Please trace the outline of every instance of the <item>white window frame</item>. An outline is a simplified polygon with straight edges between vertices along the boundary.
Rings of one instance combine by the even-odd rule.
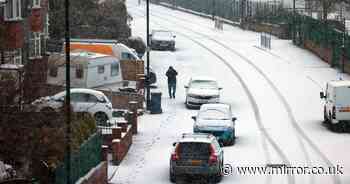
[[[42,57],[41,48],[41,34],[43,33],[36,32],[32,32],[32,35],[30,39],[30,43],[34,45],[30,45],[30,47],[33,47],[34,51],[32,56],[30,51],[29,55],[30,53],[29,59],[33,59],[40,58]]]
[[[15,21],[22,20],[22,0],[8,0],[4,8],[4,20],[7,21]],[[11,12],[11,16],[9,10],[13,10]]]
[[[45,19],[44,30],[44,36],[47,40],[48,39],[50,35],[49,34],[49,24],[50,26],[49,21],[49,13],[46,13]]]
[[[41,0],[33,0],[33,2],[32,0],[33,4],[32,8],[41,8]]]
[[[21,65],[22,63],[22,50],[23,49],[19,48],[18,47],[17,52],[19,54],[15,55],[16,51],[14,51],[13,64],[17,64]]]
[[[4,52],[5,62],[8,63],[13,64],[17,64],[21,65],[22,63],[22,49],[20,48],[16,48],[18,49],[9,50],[11,51],[6,51]]]

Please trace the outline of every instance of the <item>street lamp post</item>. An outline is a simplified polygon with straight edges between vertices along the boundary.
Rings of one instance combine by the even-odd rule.
[[[67,184],[71,184],[71,153],[71,118],[70,89],[70,32],[69,11],[69,6],[70,8],[69,0],[65,0],[65,41],[66,67],[66,98],[65,102],[66,120],[66,148],[65,152],[67,157],[66,158],[67,181],[66,182]]]
[[[150,108],[150,54],[149,56],[150,49],[150,45],[149,40],[150,42],[149,35],[149,0],[147,0],[146,3],[146,21],[147,27],[146,25],[147,32],[146,30],[147,37],[146,35],[147,41],[147,47],[146,52],[147,60],[147,64],[146,71],[147,69],[146,84],[146,94],[147,92],[146,99],[146,109],[149,110]]]

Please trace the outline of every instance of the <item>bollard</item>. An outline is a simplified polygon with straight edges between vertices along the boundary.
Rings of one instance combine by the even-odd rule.
[[[137,119],[137,107],[138,103],[135,101],[130,101],[129,104],[129,108],[130,112],[132,112],[131,118],[132,132],[133,134],[137,134],[138,130],[137,129],[137,123],[138,125],[137,121],[138,117]]]
[[[119,165],[121,158],[121,146],[120,139],[114,139],[112,142],[112,156],[113,154],[112,162],[117,165]]]
[[[102,157],[103,161],[108,161],[108,146],[106,145],[102,145]]]
[[[127,131],[128,123],[126,122],[118,122],[117,124],[120,128],[121,126],[121,132],[126,132]]]
[[[113,127],[112,130],[112,138],[115,139],[121,139],[122,128],[120,127]]]

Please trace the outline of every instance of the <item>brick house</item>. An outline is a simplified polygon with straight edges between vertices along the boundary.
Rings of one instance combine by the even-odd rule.
[[[49,21],[48,12],[49,0],[2,0],[0,10],[0,25],[2,32],[0,40],[2,40],[0,43],[0,60],[2,64],[6,63],[13,64],[21,64],[25,65],[31,62],[39,61],[45,59],[46,43],[49,37],[48,31]]]
[[[21,85],[24,89],[23,97],[24,103],[26,103],[38,97],[33,92],[42,87],[46,80],[46,76],[45,72],[47,67],[47,61],[48,57],[46,51],[47,41],[49,38],[49,18],[48,14],[49,6],[49,0],[0,0],[0,64],[20,64],[24,66],[24,70],[23,85]]]

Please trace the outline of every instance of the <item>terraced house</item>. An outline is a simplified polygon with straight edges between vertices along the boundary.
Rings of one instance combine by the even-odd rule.
[[[21,64],[25,65],[32,62],[39,62],[46,59],[45,55],[46,47],[46,43],[49,37],[48,26],[49,28],[49,18],[48,16],[49,0],[0,0],[0,46],[1,64]]]

